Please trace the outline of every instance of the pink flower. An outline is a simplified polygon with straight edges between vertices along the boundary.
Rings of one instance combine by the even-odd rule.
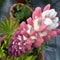
[[[27,28],[27,24],[23,21],[20,25],[20,29],[26,28],[25,29]]]
[[[18,30],[14,32],[14,36],[18,35],[19,33],[20,35],[20,30]]]
[[[47,26],[45,24],[41,24],[39,30],[40,31],[41,31],[45,30]]]
[[[30,45],[32,44],[32,39],[30,38],[28,38],[26,43]]]
[[[26,33],[26,30],[21,30],[21,34],[24,35],[26,35],[27,31]]]
[[[50,40],[50,36],[45,36],[43,37],[44,41],[49,41]]]
[[[37,15],[38,18],[39,17],[41,16],[41,8],[39,7],[37,7],[33,13],[32,15],[33,21]]]
[[[28,38],[26,43],[26,47],[28,50],[32,50],[32,39],[30,38]]]
[[[35,10],[37,16],[40,17],[42,12],[42,11],[41,7],[36,7]]]
[[[50,4],[49,4],[45,6],[43,11],[49,10],[50,8]]]
[[[49,31],[48,34],[49,35],[53,37],[57,36],[57,32],[55,31]]]
[[[60,33],[60,29],[57,29],[57,33]]]
[[[26,45],[26,47],[28,50],[32,50],[32,49],[31,45]]]
[[[22,46],[22,51],[21,49],[22,53],[24,53],[26,52],[26,50],[25,46]]]
[[[30,16],[27,20],[27,24],[23,21],[20,25],[20,29],[14,32],[14,34],[11,39],[11,42],[9,43],[8,50],[8,54],[12,56],[18,56],[24,53],[29,50],[32,50],[34,48],[39,48],[42,44],[43,42],[51,40],[50,39],[50,37],[54,37],[58,34],[56,33],[60,33],[60,29],[56,29],[58,25],[59,27],[60,23],[59,21],[58,23],[59,18],[57,16],[56,18],[57,11],[56,13],[55,9],[50,9],[50,4],[49,4],[45,6],[42,13],[42,9],[39,7],[37,7],[34,11],[31,18]]]
[[[35,10],[32,15],[33,20],[34,20],[36,16],[37,16]]]
[[[53,30],[60,34],[60,29],[57,29]]]
[[[32,18],[30,16],[27,20],[27,23],[31,25],[33,25]]]
[[[33,37],[36,33],[36,31],[32,30],[30,32],[31,37],[32,35]]]
[[[34,45],[34,47],[38,48],[40,45],[41,47],[41,45],[44,41],[42,37],[38,37],[35,42]]]

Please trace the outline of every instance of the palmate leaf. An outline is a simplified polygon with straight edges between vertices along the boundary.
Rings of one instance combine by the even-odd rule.
[[[13,34],[14,31],[17,26],[16,22],[13,20],[14,19],[4,17],[4,21],[0,20],[0,31],[3,35],[4,34],[8,36],[12,34]]]

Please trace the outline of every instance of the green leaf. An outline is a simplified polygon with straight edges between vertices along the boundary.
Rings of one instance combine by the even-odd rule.
[[[0,58],[4,56],[5,56],[4,50],[0,48]]]
[[[7,36],[11,35],[13,33],[16,26],[16,24],[13,19],[4,17],[4,21],[0,20],[0,31],[1,33],[6,35]]]
[[[33,56],[32,60],[36,60],[37,56]]]
[[[25,19],[31,16],[31,11],[25,6],[27,5],[23,6],[16,6],[15,10],[12,11],[13,14],[15,18],[17,23],[18,23],[24,19]],[[14,12],[13,13],[13,11],[14,11]]]
[[[10,40],[10,38],[13,33],[16,28],[17,30],[17,25],[15,21],[13,19],[4,17],[4,18],[3,22],[1,19],[0,22],[0,32],[5,35],[7,36],[5,40],[4,41],[4,42],[1,47],[4,48],[6,48],[7,47]]]
[[[37,56],[26,56],[28,57],[24,60],[35,60]]]
[[[25,59],[26,60],[32,60],[33,56],[30,56]]]

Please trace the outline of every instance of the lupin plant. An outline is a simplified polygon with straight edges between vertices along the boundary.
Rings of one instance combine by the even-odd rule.
[[[57,36],[57,33],[60,33],[60,29],[58,29],[56,28],[60,25],[59,18],[57,16],[57,11],[56,13],[55,9],[50,9],[50,4],[49,4],[45,6],[43,10],[43,12],[41,8],[42,7],[36,7],[32,15],[32,17],[29,17],[27,20],[27,24],[23,21],[20,25],[20,29],[14,32],[14,34],[11,38],[11,42],[9,43],[8,50],[8,54],[13,56],[14,57],[19,56],[24,53],[26,53],[26,51],[30,51],[34,49],[32,48],[34,48],[38,49],[44,42],[50,40],[51,37],[53,37]]]

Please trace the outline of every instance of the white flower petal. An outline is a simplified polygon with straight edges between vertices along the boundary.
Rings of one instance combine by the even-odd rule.
[[[42,14],[42,17],[45,18],[45,16],[49,15],[49,10],[46,11],[45,10]]]
[[[31,36],[31,39],[36,39],[36,36]]]
[[[19,34],[17,38],[18,40],[22,40],[21,36]]]
[[[51,10],[47,10],[42,13],[42,16],[43,18],[48,17],[52,18],[56,17],[57,13],[55,10],[56,9],[49,9]]]
[[[44,24],[49,25],[51,25],[53,23],[51,19],[50,18],[46,18],[46,21],[45,19]]]
[[[27,40],[27,36],[26,38],[23,34],[23,40]]]
[[[54,23],[52,24],[46,28],[48,29],[46,30],[49,30],[57,28],[59,26],[58,23]]]
[[[50,10],[46,13],[46,17],[49,17],[50,13],[51,14]]]
[[[52,18],[56,17],[57,13],[55,10],[56,9],[52,9],[51,8],[49,17]]]
[[[39,26],[38,19],[37,19],[33,21],[34,26],[34,30],[38,31],[39,30]]]
[[[47,34],[47,32],[43,32],[38,34],[41,36],[46,36]]]
[[[13,44],[15,43],[14,41]]]
[[[20,41],[18,44],[19,45],[21,45]]]
[[[59,21],[59,18],[57,17],[52,21],[56,23]]]
[[[55,27],[56,29],[59,25],[57,22],[55,25]]]
[[[31,30],[32,26],[28,24],[28,26],[27,24],[29,30],[30,28]]]
[[[19,47],[19,49],[22,49],[22,47]]]
[[[25,43],[22,45],[26,45],[26,43]]]
[[[29,30],[28,28],[27,33],[30,34],[30,29]]]

